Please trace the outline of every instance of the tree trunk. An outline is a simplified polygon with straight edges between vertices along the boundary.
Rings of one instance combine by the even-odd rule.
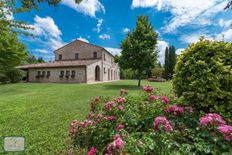
[[[138,70],[138,84],[139,88],[141,84],[141,72],[142,71]]]

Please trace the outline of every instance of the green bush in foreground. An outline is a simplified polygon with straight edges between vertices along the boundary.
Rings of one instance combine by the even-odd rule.
[[[74,120],[70,123],[69,133],[73,145],[78,154],[97,155],[121,155],[125,154],[130,155],[151,155],[155,154],[159,155],[170,154],[226,154],[231,154],[232,152],[231,142],[232,138],[232,126],[226,125],[226,123],[220,115],[213,113],[200,116],[200,120],[198,115],[192,108],[185,104],[177,104],[179,102],[176,97],[165,97],[156,89],[154,89],[150,86],[146,86],[142,89],[145,91],[138,96],[124,96],[128,92],[122,89],[120,97],[114,99],[98,97],[90,102],[91,112],[87,115],[86,120],[82,121]]]
[[[176,94],[180,97],[180,96],[184,97],[189,104],[198,110],[202,110],[206,112],[210,112],[214,111],[222,115],[226,119],[230,122],[232,121],[232,62],[232,43],[227,43],[223,41],[211,41],[202,39],[198,42],[190,45],[184,52],[179,55],[177,63],[175,69],[175,73],[173,81],[173,86]]]

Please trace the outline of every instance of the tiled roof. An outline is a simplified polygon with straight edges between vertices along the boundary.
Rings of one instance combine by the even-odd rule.
[[[95,59],[93,60],[78,60],[62,61],[57,61],[44,63],[32,64],[24,65],[16,67],[20,69],[36,68],[50,68],[65,67],[72,67],[83,66],[87,66],[98,61],[99,61],[99,59]]]

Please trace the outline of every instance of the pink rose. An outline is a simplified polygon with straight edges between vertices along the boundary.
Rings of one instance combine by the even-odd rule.
[[[105,106],[104,106],[106,111],[110,111],[114,109],[113,108],[115,104],[115,102],[114,101],[110,101],[106,103]]]
[[[223,134],[223,135],[225,139],[225,140],[230,141],[232,140],[232,126],[224,125],[222,125],[218,127],[218,131]]]
[[[96,148],[92,147],[91,148],[87,155],[95,155],[96,151],[97,152]]]
[[[116,129],[117,132],[125,127],[124,126],[123,124],[119,124]]]
[[[119,111],[123,111],[124,107],[123,109],[123,106],[119,105],[118,108]]]
[[[176,105],[176,104],[173,105],[168,107],[166,111],[165,109],[165,112],[173,112],[174,115],[177,115],[185,113],[184,112],[184,108],[181,107]]]
[[[98,96],[95,98],[95,102],[97,102],[101,101],[101,96]]]
[[[208,125],[208,124],[213,126],[217,126],[226,125],[226,123],[221,116],[215,113],[210,113],[206,114],[207,115],[201,117],[200,120],[200,125],[203,126]]]
[[[156,100],[160,97],[154,95],[150,95],[149,98],[151,100]]]
[[[162,101],[167,104],[169,103],[169,99],[167,97],[163,96],[162,97]]]
[[[117,151],[122,149],[125,143],[117,133],[114,137],[114,141],[107,146],[106,155],[112,155]]]
[[[118,117],[112,116],[106,116],[102,119],[110,121],[115,121],[117,118]]]
[[[118,103],[121,104],[125,102],[125,98],[121,97],[120,96],[117,100]]]
[[[74,120],[70,123],[69,130],[69,134],[71,137],[75,137],[79,123],[79,121],[75,120]]]
[[[153,91],[153,87],[149,85],[146,86],[145,87],[144,85],[143,90],[149,93],[151,93]]]
[[[162,125],[162,126],[166,132],[169,132],[173,130],[173,129],[168,120],[164,117],[159,116],[155,118],[154,123],[154,129],[155,131],[160,130],[160,125]]]

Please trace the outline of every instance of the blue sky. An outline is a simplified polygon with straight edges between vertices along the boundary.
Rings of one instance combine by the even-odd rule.
[[[52,7],[45,4],[40,4],[39,10],[34,10],[28,13],[18,14],[14,15],[14,19],[25,20],[35,29],[29,32],[35,35],[32,37],[20,36],[20,40],[26,43],[28,50],[38,57],[41,56],[47,61],[54,60],[53,51],[61,46],[70,42],[75,39],[80,39],[104,47],[114,54],[120,53],[120,43],[125,37],[128,31],[131,31],[135,26],[137,16],[142,15],[149,16],[151,22],[156,32],[159,33],[159,39],[157,47],[157,51],[159,52],[159,61],[163,61],[165,47],[169,45],[174,45],[179,53],[191,43],[196,42],[200,36],[204,35],[206,38],[211,39],[222,40],[224,35],[224,40],[227,41],[232,42],[232,31],[231,27],[232,21],[232,10],[223,10],[227,2],[226,0],[83,0],[83,2],[75,5],[74,0],[64,0],[56,7]]]

